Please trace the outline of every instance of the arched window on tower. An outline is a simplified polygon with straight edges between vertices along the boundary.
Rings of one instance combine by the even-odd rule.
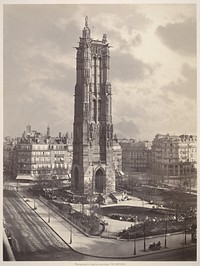
[[[93,60],[92,67],[92,81],[94,88],[94,93],[96,93],[96,58],[94,55],[92,62]]]
[[[106,115],[110,115],[110,103],[108,97],[106,100]]]
[[[97,122],[96,121],[97,112],[97,108],[96,104],[97,106],[96,101],[94,98],[92,106],[92,117],[93,121]]]
[[[101,57],[99,57],[99,68],[98,79],[98,83],[101,84],[102,80],[101,81],[101,77],[102,73],[101,75],[102,64],[101,61]],[[100,90],[100,86],[99,84],[99,88]],[[99,92],[100,92],[100,91],[99,90]]]
[[[101,100],[99,100],[98,103],[98,121],[100,121],[101,115]]]

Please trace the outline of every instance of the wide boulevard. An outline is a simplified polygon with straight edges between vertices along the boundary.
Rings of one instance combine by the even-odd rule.
[[[22,199],[18,196],[16,192],[9,190],[4,190],[4,206],[3,210],[4,216],[4,226],[10,231],[12,238],[12,247],[14,254],[16,260],[22,260],[26,261],[35,260],[83,260],[83,256],[71,250],[51,229],[45,222],[41,220],[37,214],[28,207]]]

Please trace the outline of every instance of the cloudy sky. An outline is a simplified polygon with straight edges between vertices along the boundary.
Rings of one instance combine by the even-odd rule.
[[[44,133],[49,124],[52,135],[58,135],[58,132],[72,132],[75,78],[75,62],[76,52],[73,47],[77,46],[84,26],[84,19],[87,14],[89,18],[89,26],[91,30],[92,38],[101,40],[103,33],[107,34],[111,49],[111,59],[110,80],[112,85],[113,101],[113,119],[114,129],[118,136],[139,139],[152,139],[157,133],[196,134],[197,126],[197,117],[196,110],[197,106],[196,71],[196,12],[195,5],[189,4],[168,4],[96,5],[70,5],[5,5],[3,10],[4,22],[3,27],[4,33],[3,37],[4,53],[3,63],[4,77],[4,135],[20,136],[28,123],[32,128]]]

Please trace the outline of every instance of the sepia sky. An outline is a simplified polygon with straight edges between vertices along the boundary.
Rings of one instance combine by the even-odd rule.
[[[33,129],[45,133],[48,125],[50,126],[51,134],[55,136],[59,133],[72,132],[75,78],[75,63],[76,51],[73,47],[77,46],[84,26],[84,19],[87,14],[92,38],[101,40],[105,32],[111,47],[111,60],[110,79],[112,86],[112,105],[114,130],[120,138],[124,137],[151,140],[158,133],[183,134],[181,133],[196,134],[197,128],[197,122],[196,55],[196,12],[195,5],[189,4],[132,4],[90,5],[78,4],[76,5],[5,5],[3,10],[4,22],[3,27],[4,33],[3,37],[4,103],[4,136],[21,136],[27,124],[31,124]]]

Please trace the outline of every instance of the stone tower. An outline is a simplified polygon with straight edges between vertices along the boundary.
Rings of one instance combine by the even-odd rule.
[[[79,46],[75,48],[77,49],[76,66],[76,79],[75,94],[74,117],[73,132],[74,136],[73,141],[73,154],[72,177],[72,188],[75,192],[75,193],[86,194],[92,191],[94,193],[107,193],[115,191],[115,173],[113,161],[113,135],[112,112],[112,103],[111,85],[109,81],[110,56],[109,49],[109,45],[106,34],[104,34],[102,40],[95,40],[91,38],[91,32],[88,26],[88,19],[86,16],[85,21],[85,26],[82,32],[82,37],[80,37]]]

